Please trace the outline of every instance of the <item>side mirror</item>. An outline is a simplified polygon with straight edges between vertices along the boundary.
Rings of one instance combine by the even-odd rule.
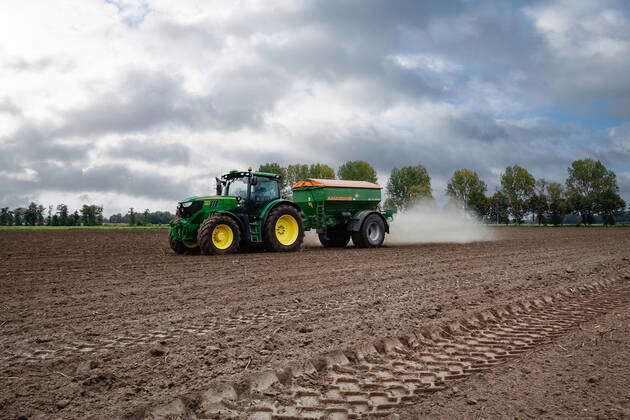
[[[215,178],[216,182],[216,194],[220,196],[221,195],[222,195],[223,186],[220,179],[217,177]]]

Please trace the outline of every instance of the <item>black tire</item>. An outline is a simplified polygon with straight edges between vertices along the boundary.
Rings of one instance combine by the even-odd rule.
[[[267,249],[277,252],[291,252],[299,250],[304,240],[304,227],[302,219],[298,210],[289,205],[279,205],[270,212],[267,218],[264,229],[264,242]],[[284,216],[289,216],[294,219],[297,225],[297,235],[290,235],[290,237],[285,237],[285,243],[280,242],[283,234],[284,236],[284,231],[279,229],[283,226],[276,226],[279,221]],[[287,243],[290,239],[293,242]]]
[[[335,226],[333,227],[328,227],[323,231],[318,233],[319,240],[324,247],[331,248],[339,248],[346,247],[350,241],[351,233],[345,230],[345,226]]]
[[[200,250],[203,255],[217,255],[233,253],[238,250],[241,236],[241,232],[238,224],[235,220],[228,216],[217,215],[219,216],[212,216],[203,221],[199,228],[197,236]],[[225,227],[230,228],[232,235],[232,240],[225,248],[218,246],[213,239],[213,235],[225,234]],[[217,228],[221,229],[221,232],[217,232]]]
[[[385,225],[382,218],[378,215],[373,213],[366,217],[359,231],[352,233],[352,238],[354,245],[360,248],[380,247],[384,241],[385,231]]]
[[[199,252],[199,246],[195,247],[187,246],[184,243],[169,236],[169,244],[172,250],[176,253],[180,255],[195,254]]]

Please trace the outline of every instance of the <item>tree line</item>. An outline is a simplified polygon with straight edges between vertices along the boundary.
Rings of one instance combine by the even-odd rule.
[[[567,215],[577,215],[581,224],[588,225],[594,223],[597,216],[606,225],[611,225],[624,214],[626,204],[620,195],[615,173],[607,168],[598,160],[584,159],[571,162],[565,183],[549,182],[543,178],[537,179],[527,170],[517,165],[506,167],[500,178],[500,187],[491,195],[487,195],[487,185],[474,170],[464,168],[455,171],[449,180],[445,192],[450,199],[448,206],[461,207],[489,223],[522,224],[530,214],[538,224],[562,225]],[[276,163],[267,163],[260,166],[258,170],[280,174],[283,180],[283,191],[288,191],[295,182],[307,178],[359,180],[377,182],[377,174],[373,167],[365,161],[349,161],[340,166],[336,174],[332,167],[324,164],[295,164],[284,167]],[[384,202],[385,207],[403,211],[422,201],[433,201],[431,179],[426,168],[421,165],[392,168],[386,188],[388,199]]]
[[[8,207],[0,208],[0,226],[94,226],[103,224],[103,206],[85,204],[79,209],[71,212],[66,204],[60,204],[55,207],[49,206],[47,210],[43,205],[32,202],[26,207],[19,207],[12,210]]]
[[[132,206],[125,215],[120,213],[114,214],[109,217],[108,222],[114,224],[127,224],[131,226],[142,226],[158,224],[167,224],[174,218],[173,214],[167,211],[156,211],[152,212],[148,209],[145,209],[144,212],[138,213]]]
[[[590,159],[572,161],[567,171],[567,177],[564,183],[549,182],[543,178],[537,179],[525,169],[516,165],[507,167],[500,177],[500,188],[491,196],[486,196],[486,184],[481,180],[476,172],[465,169],[455,172],[447,185],[447,195],[461,203],[465,208],[475,212],[482,218],[495,223],[523,223],[527,215],[531,215],[537,224],[546,224],[561,225],[569,213],[578,216],[580,223],[584,225],[593,224],[597,216],[605,226],[615,224],[616,220],[624,214],[627,205],[620,195],[615,173],[607,168],[599,161]]]
[[[132,207],[124,216],[120,213],[114,214],[108,218],[103,216],[103,207],[91,204],[85,204],[79,209],[72,212],[65,203],[54,206],[50,206],[46,209],[43,205],[32,202],[26,207],[19,207],[12,210],[8,207],[0,208],[0,226],[99,226],[105,223],[118,224],[127,224],[131,226],[141,226],[153,224],[167,224],[175,217],[171,212],[157,211],[152,212],[148,209],[138,214]]]
[[[463,208],[489,223],[522,224],[530,214],[538,224],[562,225],[568,215],[576,215],[580,224],[590,225],[600,218],[604,225],[611,225],[624,215],[626,204],[620,195],[615,173],[607,168],[598,160],[584,159],[571,162],[565,183],[549,182],[543,178],[537,179],[527,170],[517,165],[506,167],[500,178],[500,187],[491,195],[487,195],[487,185],[474,170],[464,168],[455,171],[449,180],[445,191],[450,200],[448,206]],[[90,226],[101,225],[105,222],[130,225],[167,224],[175,216],[169,212],[145,210],[137,213],[132,207],[126,214],[116,213],[105,220],[102,206],[87,203],[72,213],[66,204],[48,207],[47,215],[45,206],[32,202],[26,207],[21,207],[11,210],[7,207],[0,208],[0,225],[31,226]],[[348,161],[335,170],[327,164],[295,164],[284,167],[277,163],[264,163],[258,170],[281,175],[283,193],[289,195],[292,184],[308,178],[358,180],[377,183],[377,173],[371,165],[364,161]],[[383,207],[403,211],[420,202],[433,202],[430,174],[423,165],[392,168],[386,187],[387,197]]]

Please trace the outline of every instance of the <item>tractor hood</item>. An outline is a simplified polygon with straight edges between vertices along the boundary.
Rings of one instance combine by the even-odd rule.
[[[205,202],[215,200],[228,200],[230,201],[235,200],[238,198],[235,196],[220,196],[214,195],[212,196],[197,196],[189,197],[184,199],[179,202],[180,204],[187,203],[197,202],[200,201]]]
[[[187,203],[191,202],[208,200],[212,199],[223,198],[219,196],[194,196],[192,197],[185,198],[185,199],[180,201],[180,203]]]
[[[210,214],[217,211],[229,211],[238,207],[239,203],[237,197],[231,196],[199,196],[189,197],[179,202],[176,215],[183,219],[196,218],[204,219]]]

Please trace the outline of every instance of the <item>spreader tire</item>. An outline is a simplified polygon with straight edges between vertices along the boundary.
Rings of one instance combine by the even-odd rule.
[[[359,231],[353,232],[352,237],[353,242],[358,248],[380,247],[384,241],[385,229],[385,225],[382,218],[376,214],[370,214],[365,219]]]
[[[304,228],[302,219],[298,211],[293,207],[289,205],[279,205],[270,212],[265,224],[264,233],[264,241],[266,248],[272,251],[281,252],[290,252],[299,250],[302,244],[304,237]]]
[[[201,253],[205,255],[224,254],[234,253],[238,251],[241,233],[238,225],[230,216],[212,216],[203,221],[198,231],[198,241]]]
[[[345,226],[336,226],[334,227],[328,227],[323,231],[318,233],[319,240],[324,247],[331,248],[339,248],[346,247],[350,240],[351,234],[345,230]]]

